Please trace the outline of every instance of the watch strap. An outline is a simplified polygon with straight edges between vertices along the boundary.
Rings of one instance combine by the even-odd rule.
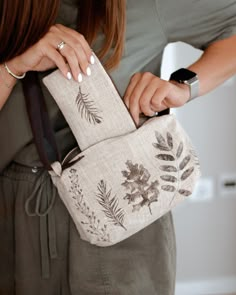
[[[189,101],[199,96],[199,81],[198,77],[196,73],[191,71],[191,70],[186,69],[182,68],[176,71],[171,74],[170,79],[179,83],[184,84],[189,86],[190,93],[190,97],[188,101]]]
[[[199,96],[199,82],[197,74],[195,77],[191,79],[186,82],[183,83],[187,85],[188,85],[190,89],[190,97],[188,101],[192,100],[197,97]]]

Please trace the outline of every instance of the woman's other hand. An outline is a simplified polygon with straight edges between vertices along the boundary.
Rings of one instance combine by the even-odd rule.
[[[71,29],[59,24],[58,24],[51,27],[47,34],[35,44],[22,54],[7,62],[8,66],[14,73],[19,74],[29,71],[45,71],[53,68],[58,67],[64,76],[68,79],[74,78],[74,80],[81,82],[82,80],[82,73],[89,76],[91,72],[90,64],[94,64],[94,58],[90,47],[83,35]],[[57,47],[62,43],[61,50]]]
[[[171,82],[163,80],[149,72],[145,72],[143,73],[137,73],[133,75],[127,88],[124,97],[124,101],[130,111],[132,117],[137,125],[139,121],[139,114],[143,113],[147,116],[153,116],[155,112],[159,112],[169,108],[182,106],[184,104],[188,101],[190,94],[188,86],[184,84],[180,84],[176,82],[172,81]]]

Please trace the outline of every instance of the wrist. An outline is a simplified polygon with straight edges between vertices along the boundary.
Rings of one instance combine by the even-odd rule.
[[[181,99],[182,99],[186,102],[188,102],[189,101],[191,96],[190,87],[188,85],[181,83],[178,82],[173,80],[168,81],[173,84],[179,88],[180,90],[181,88]]]
[[[3,81],[3,83],[8,89],[12,89],[16,83],[16,79],[15,79],[8,74],[6,68],[5,70],[4,64],[0,64],[0,79],[1,85]]]
[[[27,71],[27,70],[20,61],[18,57],[16,57],[12,59],[7,62],[7,65],[9,68],[15,75],[20,76],[24,75]]]

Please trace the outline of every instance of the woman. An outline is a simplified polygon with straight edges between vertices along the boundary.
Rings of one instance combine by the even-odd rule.
[[[150,116],[169,107],[182,106],[190,97],[189,86],[175,81],[166,82],[159,78],[161,61],[164,48],[169,42],[184,41],[196,47],[205,49],[203,56],[188,68],[197,74],[200,82],[199,95],[206,93],[221,83],[236,72],[235,46],[236,42],[236,1],[230,0],[224,1],[196,1],[180,0],[177,4],[170,0],[143,1],[137,0],[110,0],[105,1],[88,0],[84,1],[70,0],[55,1],[11,0],[0,0],[0,41],[0,108],[0,171],[0,231],[2,239],[0,246],[1,263],[0,268],[0,294],[38,294],[89,295],[110,294],[114,295],[143,294],[173,295],[175,282],[175,239],[171,213],[167,214],[145,229],[128,239],[112,247],[104,248],[93,246],[81,240],[70,218],[59,197],[53,202],[55,189],[40,162],[34,145],[25,107],[21,83],[16,83],[16,77],[21,78],[30,70],[38,71],[41,78],[57,66],[67,79],[74,79],[81,83],[84,75],[93,75],[93,60],[91,47],[99,55],[115,82],[137,125],[140,113]],[[49,93],[42,85],[50,117],[61,153],[64,155],[75,146],[75,141],[67,125]],[[59,4],[60,8],[56,18]]]

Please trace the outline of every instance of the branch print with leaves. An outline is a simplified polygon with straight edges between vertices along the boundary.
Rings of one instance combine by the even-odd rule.
[[[186,155],[183,154],[184,149],[183,142],[179,143],[176,153],[174,152],[173,139],[172,135],[168,131],[165,139],[159,132],[155,132],[157,142],[152,145],[161,152],[155,156],[164,163],[160,166],[160,170],[164,172],[160,177],[166,184],[161,186],[161,189],[168,192],[177,192],[182,195],[186,196],[186,197],[192,194],[192,192],[181,188],[181,183],[191,176],[194,170],[194,166],[187,167],[191,159],[191,153]],[[172,203],[174,199],[176,194],[174,194],[170,204]],[[174,164],[170,164],[171,161]],[[166,164],[163,162],[168,162]]]
[[[82,93],[81,87],[79,87],[79,92],[76,98],[76,102],[78,109],[79,112],[81,116],[81,118],[85,118],[89,123],[96,124],[100,124],[102,121],[102,117],[99,115],[100,111],[94,106],[94,102],[88,98],[89,94],[86,94]]]
[[[71,183],[70,192],[72,195],[72,199],[74,200],[76,208],[80,211],[80,213],[84,216],[85,220],[81,222],[87,228],[87,232],[97,237],[97,241],[101,241],[108,242],[110,241],[110,237],[108,232],[107,231],[107,225],[102,225],[100,220],[96,217],[94,212],[90,210],[89,206],[88,206],[84,200],[84,197],[83,192],[79,185],[79,180],[76,169],[71,168],[73,169],[70,169],[70,174],[69,178]]]
[[[111,195],[111,190],[107,190],[107,188],[106,183],[102,180],[101,180],[97,188],[98,188],[97,199],[99,203],[103,208],[103,212],[104,212],[106,216],[114,225],[119,226],[126,230],[127,230],[124,225],[124,220],[125,214],[123,209],[119,207],[119,202],[115,195],[113,198]]]
[[[152,214],[151,209],[151,204],[158,201],[159,190],[158,189],[159,181],[150,182],[150,174],[147,169],[142,166],[144,165],[134,164],[130,161],[126,161],[126,165],[128,169],[122,172],[123,176],[127,179],[121,184],[129,191],[124,198],[128,200],[128,203],[137,203],[133,205],[133,211],[139,211],[142,207],[146,206],[149,208],[150,214]]]

